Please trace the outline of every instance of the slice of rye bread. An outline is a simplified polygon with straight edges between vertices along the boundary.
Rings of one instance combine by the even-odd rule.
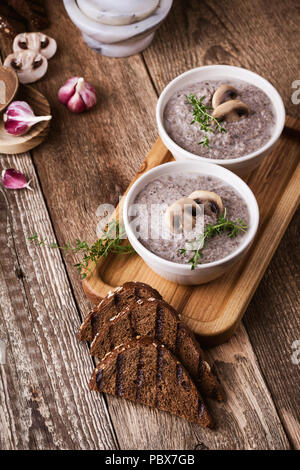
[[[129,303],[124,310],[107,320],[95,336],[91,345],[90,354],[96,357],[100,360],[108,353],[121,343],[124,343],[135,337],[144,336],[152,337],[164,344],[182,363],[187,370],[198,387],[202,395],[220,401],[224,400],[224,394],[220,385],[217,379],[211,371],[209,364],[205,360],[204,354],[194,335],[179,319],[177,312],[168,304],[162,300],[152,298],[148,299],[141,299]]]
[[[138,339],[133,339],[127,343],[119,346],[108,354],[96,367],[89,384],[90,389],[114,395],[171,413],[206,427],[212,427],[212,421],[201,396],[186,370],[167,348],[159,342],[146,337]]]
[[[92,341],[95,335],[106,320],[122,311],[128,304],[132,300],[136,300],[151,297],[161,299],[161,295],[149,285],[139,282],[126,282],[122,287],[118,287],[113,291],[110,292],[87,316],[80,327],[78,335],[80,340]]]

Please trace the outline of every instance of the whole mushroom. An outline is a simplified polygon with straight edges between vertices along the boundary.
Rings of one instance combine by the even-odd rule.
[[[17,35],[14,39],[13,44],[13,52],[20,52],[25,50],[29,50],[34,51],[41,54],[48,59],[54,56],[57,49],[57,45],[56,41],[52,38],[42,33],[38,32],[26,33],[26,32]]]
[[[29,50],[25,50],[21,52],[15,52],[7,56],[4,62],[4,66],[9,67],[15,70],[18,76],[19,80],[22,84],[26,84],[35,82],[44,76],[47,70],[48,66],[48,62],[46,58],[42,55],[33,51]]]
[[[219,105],[213,112],[212,116],[219,121],[225,121],[229,123],[231,122],[238,121],[244,118],[249,116],[250,110],[246,104],[238,100],[231,100],[226,102]]]
[[[223,211],[223,205],[221,197],[217,193],[210,191],[201,190],[197,190],[189,195],[189,199],[192,199],[196,204],[204,206],[204,214],[209,215],[216,215],[218,218]]]
[[[231,85],[227,84],[223,84],[216,90],[213,96],[212,101],[212,105],[214,109],[216,108],[223,103],[231,100],[235,100],[238,96],[238,92],[236,88]]]
[[[170,230],[175,233],[181,233],[183,230],[187,232],[191,231],[194,227],[196,223],[196,217],[200,214],[200,210],[198,206],[193,199],[189,198],[183,198],[178,200],[169,206],[165,214],[165,221]]]

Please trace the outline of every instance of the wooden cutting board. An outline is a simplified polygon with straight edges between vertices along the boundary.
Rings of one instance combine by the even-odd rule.
[[[160,277],[149,268],[138,255],[121,256],[113,255],[100,261],[83,282],[84,291],[89,299],[96,303],[113,288],[130,280],[146,282],[158,290],[166,300],[180,313],[181,317],[194,332],[200,336],[201,344],[208,346],[218,345],[228,340],[235,331],[278,245],[299,203],[300,197],[300,122],[288,116],[284,131],[274,151],[265,159],[260,167],[247,177],[246,181],[254,192],[260,209],[260,224],[256,238],[249,252],[232,271],[220,278],[207,284],[198,286],[181,286],[170,282]],[[144,173],[156,166],[174,159],[159,137],[131,184]],[[116,211],[121,213],[121,206]]]

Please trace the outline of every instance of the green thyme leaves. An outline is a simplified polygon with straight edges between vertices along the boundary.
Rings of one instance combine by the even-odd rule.
[[[225,128],[221,126],[218,120],[212,116],[208,111],[212,109],[204,105],[203,101],[205,97],[203,96],[198,100],[194,94],[190,94],[187,97],[187,102],[193,106],[193,119],[190,124],[198,123],[202,131],[209,133],[213,133],[218,132],[222,133],[227,132]],[[208,135],[202,139],[198,144],[204,147],[210,147]]]
[[[180,250],[180,253],[186,255],[191,251],[193,252],[193,256],[189,259],[188,263],[191,264],[191,269],[194,270],[204,256],[202,251],[204,246],[208,239],[212,238],[221,234],[226,233],[229,238],[235,238],[238,234],[242,232],[246,232],[247,228],[248,228],[244,221],[240,218],[235,221],[230,220],[226,215],[226,210],[220,216],[217,220],[216,224],[208,224],[206,225],[204,233],[200,235],[197,239],[189,243],[189,249],[184,248]]]
[[[59,246],[55,243],[49,243],[43,239],[40,238],[37,233],[27,239],[38,246],[44,246],[53,249],[59,249],[66,253],[72,252],[73,253],[81,253],[83,257],[81,262],[74,265],[83,280],[86,277],[91,268],[89,267],[90,263],[96,264],[100,258],[106,257],[111,253],[123,255],[124,254],[130,254],[135,252],[130,244],[124,244],[125,231],[124,227],[114,220],[112,220],[103,231],[101,237],[95,243],[90,246],[87,242],[77,239],[73,245],[70,242],[63,246]]]

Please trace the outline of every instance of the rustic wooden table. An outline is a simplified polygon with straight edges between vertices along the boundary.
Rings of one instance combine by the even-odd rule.
[[[247,3],[241,0],[185,1],[175,0],[171,13],[157,34],[152,45],[142,54],[119,60],[104,57],[87,48],[59,1],[47,2],[52,25],[48,33],[58,40],[58,53],[50,62],[47,76],[34,86],[48,97],[54,114],[50,133],[45,143],[30,153],[14,156],[0,155],[0,169],[15,167],[31,178],[34,191],[10,191],[0,187],[0,340],[6,344],[6,362],[0,365],[0,448],[5,449],[277,449],[300,448],[299,405],[299,366],[292,359],[296,340],[300,340],[299,317],[299,247],[297,229],[300,213],[295,215],[246,313],[242,324],[230,342],[209,351],[208,355],[229,397],[225,404],[211,404],[218,429],[207,431],[165,414],[107,396],[90,393],[87,385],[93,366],[87,346],[78,342],[76,332],[89,307],[73,264],[79,259],[74,255],[63,257],[58,250],[36,249],[26,239],[35,232],[62,245],[77,238],[91,242],[96,238],[97,208],[103,202],[115,204],[134,175],[157,136],[154,113],[157,97],[165,85],[179,73],[199,65],[222,63],[250,68],[271,81],[283,96],[288,113],[300,119],[300,107],[291,103],[292,82],[299,78],[300,8],[298,0],[253,0]],[[57,90],[72,75],[82,75],[98,88],[99,105],[87,114],[73,115],[57,101]],[[2,58],[11,51],[11,44],[1,41]]]

